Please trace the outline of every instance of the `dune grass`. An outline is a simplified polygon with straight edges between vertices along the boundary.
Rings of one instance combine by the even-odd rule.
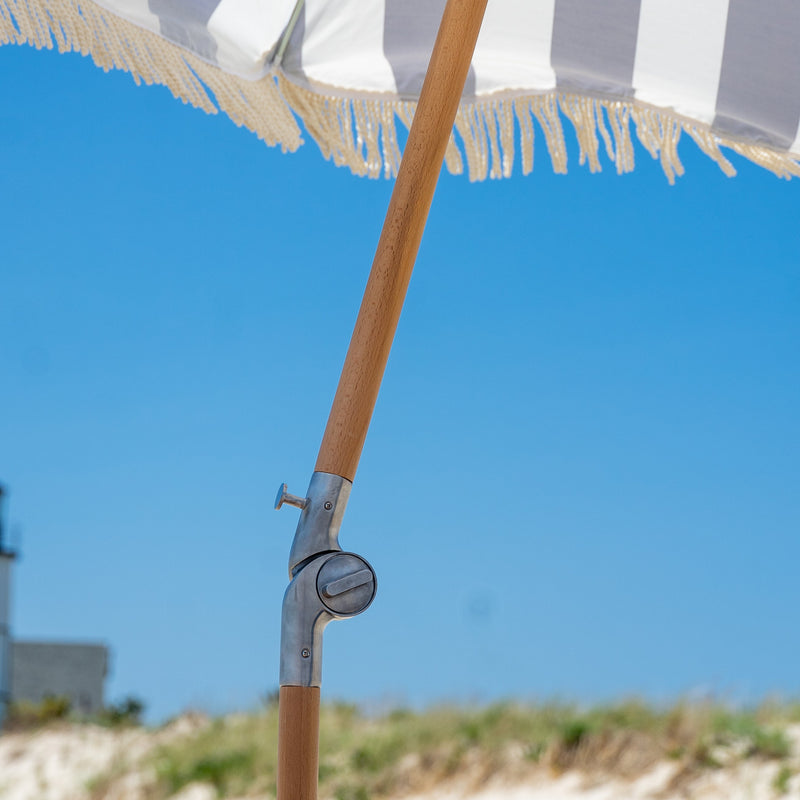
[[[320,797],[336,800],[366,800],[422,790],[458,774],[477,786],[499,772],[513,780],[543,766],[557,773],[571,768],[633,778],[666,758],[679,762],[678,775],[686,778],[743,758],[771,759],[783,764],[775,789],[784,788],[795,767],[790,767],[790,742],[784,731],[787,724],[800,721],[800,706],[772,704],[749,710],[735,710],[712,704],[680,704],[664,710],[635,701],[585,708],[564,704],[522,705],[508,702],[475,708],[442,707],[420,712],[401,708],[380,716],[369,716],[353,705],[334,703],[323,704],[321,716]],[[277,708],[272,703],[258,713],[233,715],[215,719],[200,732],[158,749],[150,761],[156,778],[151,797],[164,799],[195,780],[213,785],[220,797],[252,795],[274,796],[277,740]],[[100,781],[94,795],[98,800],[104,796]]]
[[[514,781],[541,767],[556,773],[574,769],[632,779],[666,758],[676,763],[675,783],[688,782],[701,773],[749,758],[778,762],[773,787],[777,797],[786,793],[793,777],[800,772],[800,753],[792,753],[785,726],[800,722],[800,705],[768,704],[749,710],[733,709],[720,704],[678,704],[667,709],[631,701],[585,708],[566,704],[523,705],[518,703],[501,703],[483,707],[440,707],[421,712],[401,708],[380,716],[370,715],[350,704],[328,703],[321,708],[320,797],[336,800],[365,800],[421,791],[457,775],[476,787],[497,774]],[[166,798],[197,781],[214,786],[218,796],[273,795],[276,769],[277,709],[273,699],[258,713],[222,716],[154,751],[145,767],[152,778],[147,798]],[[21,728],[67,723],[70,708],[53,697],[36,707],[16,707],[14,719]],[[90,788],[94,800],[113,796],[115,782],[123,777],[127,767],[123,764],[91,781]],[[142,703],[130,701],[109,718],[80,720],[108,725],[135,724]]]

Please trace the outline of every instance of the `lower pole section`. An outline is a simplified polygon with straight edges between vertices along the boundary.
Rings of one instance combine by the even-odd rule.
[[[320,689],[315,687],[281,686],[279,698],[279,733],[277,787],[277,800],[317,800],[319,744]]]

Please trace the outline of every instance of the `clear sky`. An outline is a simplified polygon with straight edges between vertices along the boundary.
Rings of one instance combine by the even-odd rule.
[[[638,694],[657,701],[699,691],[733,699],[799,695],[800,545],[800,182],[785,182],[734,157],[740,176],[729,180],[686,139],[679,149],[688,173],[673,188],[641,147],[634,173],[620,178],[606,160],[599,176],[581,168],[569,123],[570,173],[556,177],[540,143],[534,175],[481,184],[446,175],[440,183],[341,536],[342,545],[369,558],[379,574],[379,595],[366,615],[326,630],[323,695],[378,704],[521,697],[592,701]],[[0,49],[0,225],[0,480],[10,488],[9,521],[22,532],[23,557],[15,571],[13,625],[17,637],[105,641],[113,653],[108,699],[138,694],[156,720],[190,706],[216,711],[250,706],[277,685],[280,608],[297,511],[271,509],[279,482],[300,494],[307,486],[392,185],[357,178],[323,160],[312,141],[293,156],[273,150],[228,121],[184,106],[162,88],[136,87],[125,73],[105,74],[82,57],[5,46]]]

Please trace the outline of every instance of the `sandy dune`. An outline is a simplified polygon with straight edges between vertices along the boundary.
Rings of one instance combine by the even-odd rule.
[[[69,725],[33,732],[6,734],[0,737],[0,800],[89,800],[94,777],[114,771],[118,775],[102,796],[104,800],[146,800],[146,791],[154,776],[138,764],[153,748],[194,732],[208,723],[200,716],[185,716],[161,730],[128,729],[116,730],[87,725]],[[476,790],[469,775],[420,794],[408,795],[401,800],[647,800],[775,800],[779,798],[800,798],[800,725],[788,730],[795,749],[790,764],[792,775],[782,796],[775,781],[782,765],[754,759],[734,760],[726,767],[708,770],[686,782],[674,783],[679,766],[672,762],[663,762],[634,781],[626,781],[610,776],[588,776],[577,771],[557,775],[545,767],[533,770],[523,781],[518,777],[513,785],[501,775],[495,776]],[[216,800],[216,791],[208,784],[191,784],[173,797],[177,800]]]

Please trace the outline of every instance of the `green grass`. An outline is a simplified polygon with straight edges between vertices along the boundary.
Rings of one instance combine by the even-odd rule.
[[[543,764],[557,771],[575,768],[635,777],[660,760],[671,759],[679,764],[683,776],[720,767],[720,753],[734,753],[733,757],[784,761],[791,756],[789,742],[782,730],[786,724],[797,720],[797,706],[765,706],[751,710],[731,710],[718,705],[683,705],[662,709],[633,701],[589,708],[560,704],[525,706],[509,702],[474,708],[440,707],[421,712],[401,708],[379,717],[369,716],[350,704],[324,704],[320,722],[320,797],[336,800],[378,800],[396,793],[420,791],[457,773],[474,775],[477,782],[496,772],[511,770],[521,774]],[[259,713],[218,718],[194,735],[160,748],[151,758],[157,779],[152,799],[166,798],[196,780],[214,785],[219,796],[274,795],[277,741],[277,707],[271,703]],[[787,786],[792,773],[780,772],[774,787]]]
[[[782,765],[773,782],[773,787],[778,795],[784,795],[788,793],[789,789],[789,782],[793,776],[794,773],[792,769],[786,765]]]
[[[713,721],[713,731],[719,743],[726,744],[738,741],[746,743],[747,747],[745,755],[748,756],[779,760],[788,757],[790,750],[790,743],[783,731],[774,726],[769,726],[768,720],[760,721],[758,713],[752,714],[732,713],[724,710],[716,712]]]

